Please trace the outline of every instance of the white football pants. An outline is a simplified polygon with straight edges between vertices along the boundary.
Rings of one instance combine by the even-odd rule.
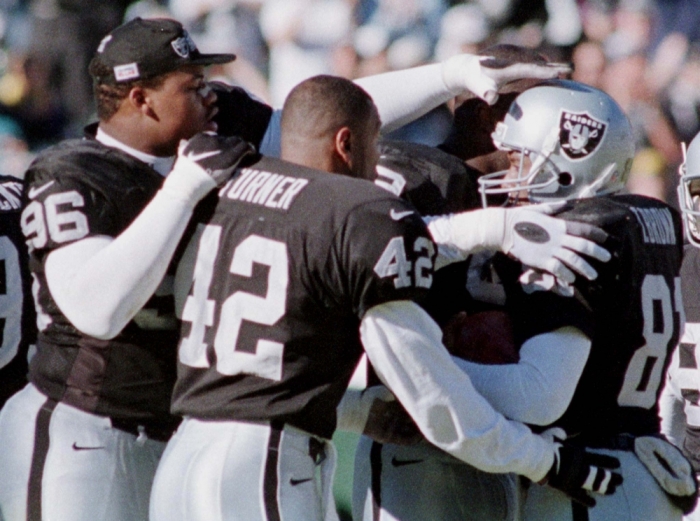
[[[332,494],[332,482],[336,456],[332,442],[320,440],[290,426],[278,429],[262,424],[227,421],[202,421],[186,417],[168,444],[156,474],[150,505],[150,520],[156,521],[334,521],[338,519]]]
[[[71,406],[50,401],[32,385],[28,385],[8,400],[0,413],[0,510],[5,521],[146,521],[150,491],[159,458],[165,447],[165,443],[138,437],[112,427],[110,419],[84,412]]]

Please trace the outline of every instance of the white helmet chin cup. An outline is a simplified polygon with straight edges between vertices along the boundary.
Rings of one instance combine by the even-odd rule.
[[[684,161],[679,169],[680,177],[678,188],[678,199],[683,218],[685,233],[690,243],[697,247],[700,247],[700,133],[691,142],[684,152]]]
[[[551,80],[523,92],[514,100],[504,121],[498,124],[492,138],[497,149],[521,152],[520,168],[517,176],[507,176],[500,173],[483,176],[478,180],[483,203],[488,195],[508,193],[512,197],[527,195],[531,202],[554,201],[593,196],[615,192],[624,186],[634,153],[634,139],[629,121],[617,103],[604,92],[584,84],[567,80]],[[523,156],[529,157],[532,165],[527,172],[524,168]]]

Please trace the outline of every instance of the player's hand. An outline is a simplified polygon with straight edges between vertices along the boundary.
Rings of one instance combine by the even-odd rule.
[[[390,443],[400,445],[412,445],[421,441],[423,437],[416,425],[408,414],[398,401],[394,399],[386,400],[379,398],[375,398],[372,403],[363,434],[368,436],[380,443]]]
[[[456,95],[468,90],[492,105],[498,100],[498,91],[500,87],[511,81],[527,78],[538,79],[547,79],[556,78],[573,70],[571,64],[565,63],[528,63],[499,59],[491,57],[468,54],[459,54],[444,61],[442,66],[443,78],[447,87]]]
[[[187,200],[195,203],[215,188],[223,185],[231,178],[243,159],[255,153],[255,149],[253,145],[237,137],[224,137],[212,132],[200,132],[190,139],[181,141],[176,161],[164,184],[164,189],[174,192]]]
[[[546,484],[563,492],[576,501],[588,507],[594,507],[596,502],[589,492],[605,495],[613,494],[623,480],[622,475],[614,470],[620,468],[620,461],[615,457],[589,452],[582,448],[568,445],[564,442],[559,441],[554,444],[556,448],[554,464],[541,484]]]
[[[185,162],[197,167],[207,173],[212,179],[218,188],[228,181],[242,159],[247,155],[255,152],[253,145],[235,136],[226,137],[210,132],[200,132],[190,139],[180,143],[177,162]]]
[[[597,271],[582,257],[587,256],[606,263],[611,257],[610,253],[598,244],[606,241],[607,233],[593,225],[568,221],[547,215],[557,208],[546,204],[506,209],[506,221],[502,251],[521,261],[525,265],[545,271],[566,282],[571,283],[575,280],[575,272],[593,281],[597,276]]]

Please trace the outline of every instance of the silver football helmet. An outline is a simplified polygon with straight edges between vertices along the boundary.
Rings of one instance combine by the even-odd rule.
[[[679,205],[682,213],[686,235],[690,243],[697,247],[700,247],[700,133],[691,142],[684,152],[684,160],[679,170],[680,176],[680,180],[678,188],[678,193]]]
[[[619,106],[610,96],[602,91],[581,83],[567,80],[550,80],[523,92],[514,100],[503,122],[498,124],[492,136],[494,144],[501,150],[521,152],[517,177],[512,174],[512,170],[484,175],[479,180],[482,203],[487,206],[487,194],[508,194],[511,200],[523,199],[525,191],[530,202],[546,202],[588,197],[613,193],[622,188],[626,181],[635,149],[633,133],[628,119]],[[526,158],[530,158],[531,166],[526,172]]]

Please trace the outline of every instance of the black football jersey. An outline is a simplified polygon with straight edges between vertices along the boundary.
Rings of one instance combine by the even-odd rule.
[[[217,196],[203,200],[195,215],[196,231],[178,266],[175,287],[177,309],[183,325],[179,348],[178,379],[174,393],[173,412],[197,418],[284,422],[329,439],[336,424],[336,409],[362,352],[358,329],[361,318],[373,306],[393,300],[421,300],[431,285],[435,249],[425,225],[413,206],[367,181],[312,170],[265,157],[257,163],[242,170],[238,178],[228,183]]]
[[[592,282],[578,276],[573,286],[559,286],[552,276],[528,269],[501,253],[492,256],[487,252],[471,256],[466,271],[461,267],[450,274],[441,286],[437,276],[433,292],[452,304],[452,313],[465,309],[469,315],[491,309],[504,309],[511,318],[515,343],[520,345],[533,336],[567,326],[577,327],[592,340],[591,352],[570,405],[564,414],[554,425],[595,442],[618,433],[646,434],[659,432],[657,399],[681,328],[683,310],[679,278],[682,253],[682,240],[680,219],[676,211],[656,200],[635,195],[621,195],[571,201],[558,216],[571,220],[597,225],[610,234],[604,246],[613,255],[608,264],[589,259],[600,276]],[[450,265],[437,273],[449,270]]]
[[[27,384],[27,361],[29,346],[36,341],[36,322],[31,290],[31,277],[29,272],[27,248],[20,228],[22,182],[16,178],[0,175],[0,409],[10,396]]]
[[[379,157],[375,184],[412,203],[422,216],[440,215],[459,212],[480,207],[477,184],[477,177],[481,174],[457,158],[436,148],[420,144],[398,141],[384,140],[379,143]]]
[[[480,172],[468,166],[458,158],[437,148],[420,144],[401,141],[384,140],[379,143],[379,157],[375,184],[410,202],[424,216],[433,216],[460,212],[480,208],[477,181]],[[454,313],[463,309],[464,298],[469,298],[464,292],[464,276],[467,270],[468,262],[458,262],[451,264],[435,273],[433,286],[424,304],[427,311],[440,325],[444,325]]]
[[[129,225],[160,188],[163,178],[146,164],[121,151],[104,145],[93,139],[66,141],[41,153],[31,165],[26,175],[27,182],[22,217],[22,229],[30,249],[30,266],[33,277],[39,330],[36,353],[30,364],[30,380],[48,396],[87,411],[124,420],[162,425],[175,424],[175,419],[169,415],[169,402],[175,378],[175,355],[177,331],[172,294],[172,277],[164,282],[155,295],[118,336],[110,340],[99,340],[81,333],[66,318],[56,304],[47,286],[44,269],[46,257],[51,251],[87,237],[104,236],[116,237]]]
[[[682,235],[680,215],[661,201],[636,195],[617,195],[574,201],[559,217],[597,225],[610,234],[604,245],[613,256],[608,263],[593,261],[599,277],[592,282],[578,277],[574,287],[560,291],[571,296],[558,296],[550,285],[552,280],[530,271],[518,276],[519,292],[505,286],[517,341],[569,324],[580,328],[592,341],[591,352],[569,407],[555,424],[571,435],[580,434],[583,440],[598,441],[619,433],[641,435],[659,432],[658,400],[665,374],[682,327],[680,272],[682,257]]]

